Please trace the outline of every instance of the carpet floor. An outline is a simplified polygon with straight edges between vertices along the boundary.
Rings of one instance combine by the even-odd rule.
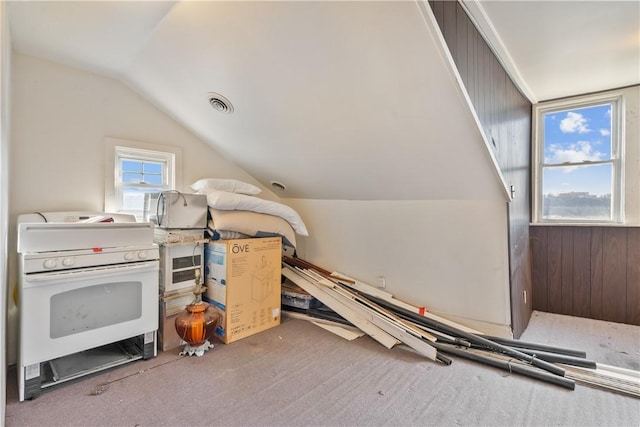
[[[285,318],[280,326],[227,345],[216,342],[215,347],[200,357],[179,355],[180,349],[163,352],[153,359],[131,363],[91,377],[50,389],[31,401],[19,402],[14,369],[9,368],[5,426],[489,426],[640,426],[640,399],[580,384],[571,390],[455,357],[450,367],[427,360],[404,345],[388,350],[367,336],[349,342],[306,321]],[[586,351],[588,358],[597,362],[635,370],[640,369],[640,327],[538,312],[534,312],[529,325],[521,338],[525,341]]]

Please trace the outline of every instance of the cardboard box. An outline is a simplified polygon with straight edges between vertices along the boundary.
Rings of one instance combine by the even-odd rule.
[[[207,244],[205,250],[205,285],[207,289],[203,299],[224,311],[224,317],[220,327],[216,329],[215,335],[224,343],[229,343],[279,325],[281,318],[281,271],[282,243],[280,237],[269,237],[215,241]]]

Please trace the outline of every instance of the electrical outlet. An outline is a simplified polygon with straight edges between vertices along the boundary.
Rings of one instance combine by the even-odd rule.
[[[378,276],[377,278],[377,282],[378,288],[382,289],[386,288],[386,280],[384,276]]]

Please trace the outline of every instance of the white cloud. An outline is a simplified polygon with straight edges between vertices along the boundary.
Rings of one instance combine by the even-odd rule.
[[[603,136],[608,136],[610,135],[610,131],[607,129],[600,129],[600,134]]]
[[[604,154],[598,151],[594,151],[590,142],[586,141],[579,141],[565,147],[559,144],[551,144],[549,147],[550,156],[545,156],[545,163],[551,164],[574,163],[579,163],[585,160],[592,161],[604,160]],[[576,169],[578,167],[567,167],[562,169],[563,172],[568,173]]]
[[[578,113],[572,112],[568,112],[567,117],[561,120],[560,124],[560,128],[563,133],[587,133],[591,131],[588,127],[588,121],[585,117]]]

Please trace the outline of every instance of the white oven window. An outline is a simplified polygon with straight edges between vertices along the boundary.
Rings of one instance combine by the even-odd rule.
[[[123,281],[84,287],[53,295],[50,301],[50,338],[55,339],[141,318],[142,312],[142,283],[138,281]]]

